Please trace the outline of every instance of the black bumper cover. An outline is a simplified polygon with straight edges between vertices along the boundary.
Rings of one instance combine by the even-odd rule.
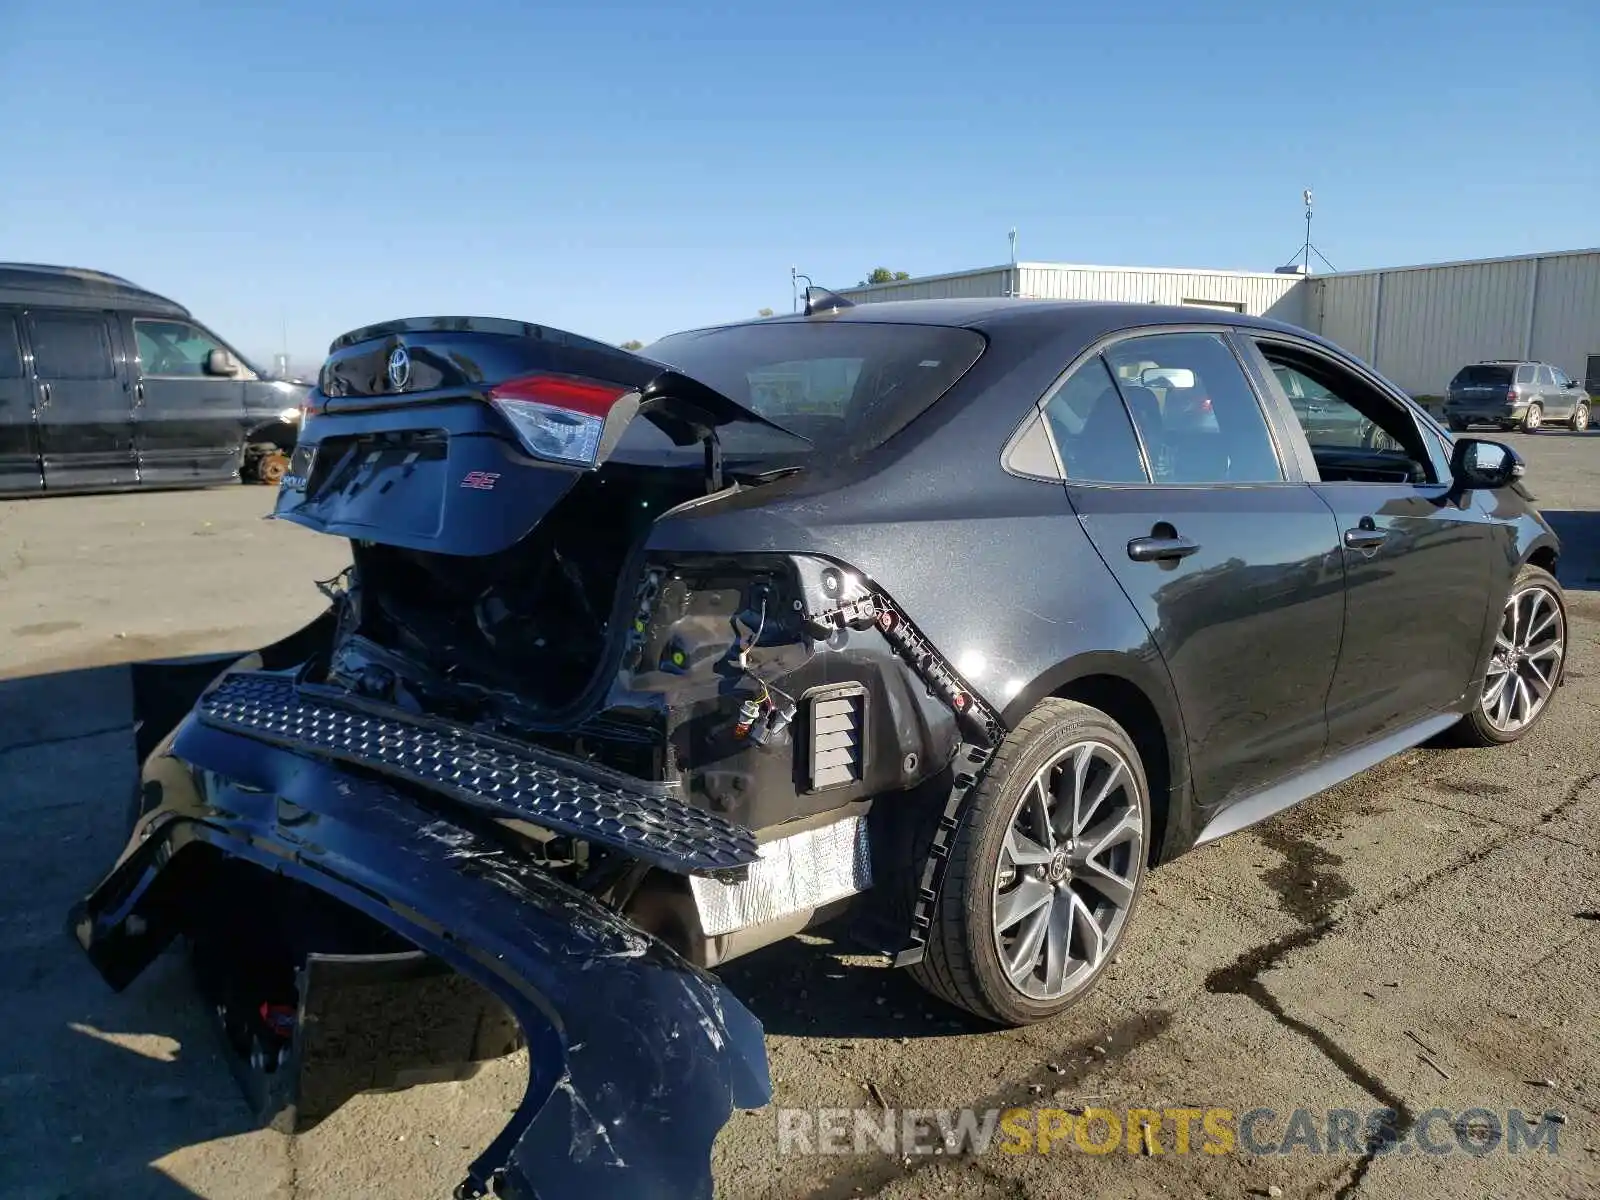
[[[499,997],[520,1024],[530,1052],[530,1087],[511,1121],[471,1166],[457,1197],[711,1197],[710,1147],[734,1107],[761,1107],[771,1094],[761,1025],[721,984],[594,901],[378,780],[200,723],[193,715],[176,732],[159,773],[160,799],[113,870],[71,914],[71,929],[102,975],[118,990],[128,984],[174,935],[173,907],[184,900],[163,886],[176,859],[209,848],[304,883],[366,914]]]

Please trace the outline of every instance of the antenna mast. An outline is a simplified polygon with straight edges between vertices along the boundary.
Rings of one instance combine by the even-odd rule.
[[[1304,207],[1305,233],[1303,244],[1297,251],[1295,257],[1301,260],[1301,273],[1310,274],[1310,261],[1313,254],[1332,271],[1338,270],[1313,243],[1311,234],[1313,214],[1313,189],[1307,188],[1301,193]],[[1291,266],[1285,270],[1292,270],[1293,258]]]

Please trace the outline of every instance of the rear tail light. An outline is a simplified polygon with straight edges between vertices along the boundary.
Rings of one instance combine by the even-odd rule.
[[[531,375],[496,384],[489,392],[489,400],[506,417],[527,453],[547,460],[591,467],[597,461],[606,421],[616,404],[630,393],[630,389],[593,381],[553,375]]]

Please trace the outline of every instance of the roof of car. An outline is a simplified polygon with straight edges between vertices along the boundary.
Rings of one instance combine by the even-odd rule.
[[[810,317],[790,314],[730,324],[753,324],[767,322],[850,321],[988,328],[1049,322],[1057,325],[1069,322],[1104,327],[1174,324],[1229,324],[1291,332],[1305,337],[1306,330],[1268,318],[1202,307],[1090,300],[1047,300],[1020,298],[966,298],[890,301],[862,304]]]
[[[176,302],[145,289],[122,277],[96,270],[44,264],[0,263],[0,302],[27,305],[92,308],[132,308],[171,315],[190,316],[188,310]]]
[[[1080,337],[1085,344],[1124,330],[1177,325],[1229,325],[1261,331],[1277,331],[1331,347],[1326,339],[1305,329],[1264,317],[1202,307],[1086,300],[1045,300],[1025,298],[956,298],[866,303],[811,316],[788,314],[683,331],[686,335],[770,324],[841,322],[941,326],[973,329],[992,337],[997,335],[1019,352],[1059,337]]]

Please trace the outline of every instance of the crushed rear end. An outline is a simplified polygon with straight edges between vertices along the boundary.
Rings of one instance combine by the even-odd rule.
[[[531,1077],[515,1114],[468,1168],[455,1196],[709,1197],[711,1143],[734,1107],[760,1107],[771,1097],[760,1024],[720,983],[623,918],[602,894],[587,893],[553,871],[494,815],[435,802],[421,789],[228,727],[232,683],[287,678],[275,672],[325,630],[321,622],[287,642],[241,659],[136,668],[135,685],[141,740],[155,739],[139,785],[142,814],[123,857],[69,918],[72,932],[108,983],[121,990],[176,937],[187,941],[199,990],[214,1010],[231,1065],[258,1120],[285,1133],[308,1130],[354,1094],[471,1077],[482,1063],[526,1047]],[[643,852],[731,864],[753,857],[750,844],[727,826],[670,832],[670,810],[657,823],[641,812]],[[159,725],[200,677],[216,676],[190,714],[164,735]],[[575,779],[564,794],[569,803],[608,792]]]
[[[236,662],[205,662],[136,673],[143,771],[135,832],[120,862],[72,915],[74,934],[111,985],[123,988],[172,937],[185,937],[258,1114],[286,1129],[306,1128],[352,1093],[470,1075],[479,1063],[527,1045],[531,1084],[518,1114],[475,1163],[458,1195],[710,1196],[710,1145],[733,1107],[762,1106],[770,1096],[760,1024],[706,969],[840,914],[881,877],[914,869],[908,813],[941,814],[961,748],[994,742],[998,717],[870,580],[799,533],[814,445],[704,382],[652,360],[544,327],[473,318],[429,318],[361,329],[335,342],[278,497],[276,517],[351,540],[353,567],[324,586],[332,605],[311,627]],[[931,402],[977,359],[983,339],[964,330],[908,329],[891,337],[895,355],[869,363],[879,394]],[[696,534],[696,516],[765,511],[740,539]],[[918,899],[923,922],[931,895],[925,877],[889,890]],[[897,914],[882,947],[911,959]]]

